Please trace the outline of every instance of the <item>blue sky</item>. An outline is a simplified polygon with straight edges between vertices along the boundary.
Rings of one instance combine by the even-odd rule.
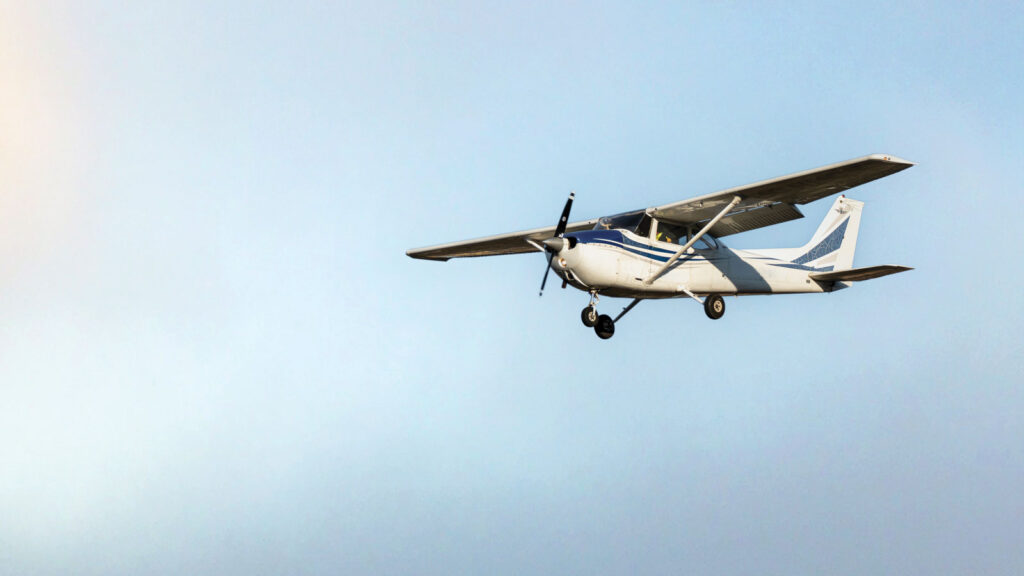
[[[0,447],[0,572],[16,574],[369,573],[1015,574],[1024,569],[1024,439],[1018,196],[1024,182],[1021,91],[1024,13],[1016,3],[835,3],[643,5],[518,3],[348,3],[0,3]],[[599,341],[578,319],[587,295],[554,287],[537,299],[544,261],[537,255],[433,263],[406,258],[407,248],[555,223],[568,191],[577,191],[573,217],[584,218],[659,204],[876,152],[895,154],[919,165],[849,194],[866,203],[856,264],[905,264],[916,270],[834,294],[730,299],[724,319],[712,323],[692,301],[645,302],[629,314],[611,341]],[[805,219],[727,239],[732,247],[786,247],[807,241],[827,207],[807,205]]]

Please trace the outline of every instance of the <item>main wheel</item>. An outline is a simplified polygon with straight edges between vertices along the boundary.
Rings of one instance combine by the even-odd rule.
[[[582,322],[585,326],[590,327],[594,327],[597,323],[598,319],[598,315],[595,307],[591,306],[587,306],[582,310],[581,315]]]
[[[614,335],[615,327],[613,320],[607,315],[600,315],[597,319],[596,325],[594,327],[596,334],[602,339],[609,339]]]
[[[712,319],[719,319],[724,315],[725,309],[724,299],[719,294],[712,294],[707,296],[704,302],[704,308],[707,316]]]

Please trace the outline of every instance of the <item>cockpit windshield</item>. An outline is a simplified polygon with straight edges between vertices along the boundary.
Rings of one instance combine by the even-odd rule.
[[[595,226],[594,230],[624,229],[646,238],[650,236],[657,241],[683,245],[698,232],[701,224],[687,225],[677,225],[658,220],[656,236],[651,236],[651,232],[653,220],[643,209],[604,217],[600,218]],[[693,248],[700,250],[718,249],[721,245],[711,234],[706,234],[694,243]]]
[[[649,228],[649,218],[645,218],[645,211],[637,211],[602,217],[598,221],[594,228],[596,230],[625,229],[634,232],[641,223],[646,220]]]

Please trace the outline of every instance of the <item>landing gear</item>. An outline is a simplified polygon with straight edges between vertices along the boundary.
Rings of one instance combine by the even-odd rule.
[[[597,324],[598,320],[598,315],[596,309],[593,305],[589,305],[582,310],[581,315],[582,322],[585,326],[589,327],[593,327]]]
[[[721,318],[724,314],[725,310],[725,305],[724,300],[719,294],[710,294],[705,298],[704,305],[704,309],[707,316],[713,320]]]
[[[639,298],[635,299],[618,314],[614,319],[607,315],[602,314],[598,315],[596,308],[598,297],[596,289],[591,292],[591,300],[587,307],[582,310],[581,317],[583,324],[588,327],[593,327],[597,335],[602,339],[609,339],[614,335],[615,329],[615,324],[627,313],[641,301]]]
[[[603,339],[610,339],[614,334],[615,328],[615,324],[611,317],[607,315],[600,315],[597,319],[596,324],[594,327],[597,336]]]
[[[596,290],[590,290],[590,300],[587,307],[584,308],[581,313],[581,319],[583,324],[587,327],[594,327],[598,322],[598,314],[596,308],[597,302],[600,300]]]

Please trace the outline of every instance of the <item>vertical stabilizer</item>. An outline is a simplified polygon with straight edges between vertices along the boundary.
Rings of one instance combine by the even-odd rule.
[[[843,270],[852,268],[863,203],[840,195],[832,206],[809,243],[796,251],[799,255],[791,262],[822,270]]]

